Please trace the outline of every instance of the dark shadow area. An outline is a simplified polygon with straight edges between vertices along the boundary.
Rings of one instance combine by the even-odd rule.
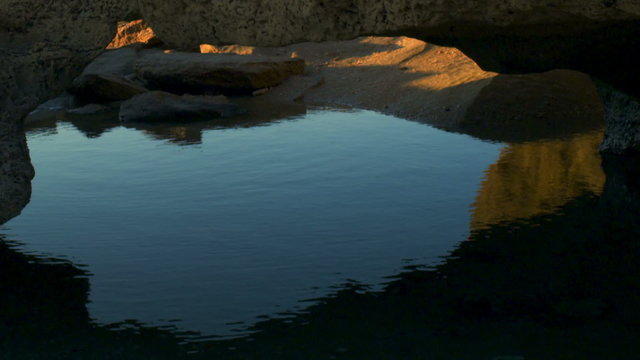
[[[600,79],[629,94],[640,96],[639,75],[637,65],[640,61],[640,49],[636,41],[640,36],[640,20],[610,23],[604,22],[596,23],[579,19],[573,23],[512,26],[503,29],[471,24],[451,26],[444,26],[440,29],[432,30],[430,34],[424,34],[419,31],[406,31],[402,34],[457,47],[479,64],[484,69],[506,74],[539,72],[562,68],[579,70]],[[573,28],[572,32],[567,32],[567,28]]]
[[[76,359],[181,359],[186,355],[178,345],[179,337],[168,330],[142,326],[134,322],[105,325],[97,325],[93,323],[86,308],[88,301],[90,274],[77,265],[65,260],[27,255],[15,249],[16,245],[0,236],[0,359],[14,360],[33,359],[61,360]]]

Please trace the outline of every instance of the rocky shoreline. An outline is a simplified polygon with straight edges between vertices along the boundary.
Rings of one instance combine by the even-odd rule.
[[[250,108],[270,103],[270,114],[281,103],[299,112],[301,98],[305,104],[332,104],[372,109],[489,140],[514,141],[513,135],[542,127],[543,131],[530,137],[534,141],[546,128],[560,127],[570,133],[582,116],[588,125],[604,111],[608,129],[601,150],[614,155],[637,155],[640,151],[639,120],[640,79],[639,64],[640,4],[634,0],[603,1],[597,0],[550,1],[542,5],[527,0],[475,2],[444,2],[433,0],[372,1],[367,3],[282,0],[264,7],[258,2],[231,3],[146,1],[102,0],[90,4],[77,0],[43,3],[32,0],[8,0],[0,10],[0,145],[4,150],[1,160],[10,180],[3,180],[2,193],[19,183],[26,187],[33,176],[21,121],[39,105],[64,93],[91,62],[111,54],[135,57],[155,47],[189,53],[282,56],[306,60],[304,74],[295,74],[278,86],[258,89],[253,97],[232,99]],[[69,108],[69,116],[91,113],[111,116],[119,104],[67,104],[68,98],[55,100],[42,108]],[[140,93],[138,79],[124,76],[119,83],[121,89]],[[525,99],[532,108],[524,112],[515,102]],[[93,84],[104,84],[105,77],[92,77]],[[37,110],[30,118],[50,116]],[[249,111],[250,116],[265,118],[259,111]],[[384,38],[357,38],[364,35],[391,36]],[[596,79],[597,92],[590,77]],[[142,44],[125,46],[135,41]],[[172,90],[180,95],[188,92]]]
[[[254,116],[261,111],[259,104],[269,103],[271,107],[286,106],[298,103],[304,106],[339,106],[369,109],[428,124],[449,131],[460,132],[491,141],[533,141],[551,136],[570,136],[577,131],[601,126],[603,114],[596,87],[589,77],[579,72],[564,70],[525,75],[501,75],[483,70],[459,50],[435,45],[407,37],[365,37],[352,40],[299,44],[281,47],[223,46],[202,44],[200,53],[175,51],[159,45],[150,48],[147,34],[154,34],[135,20],[134,25],[141,29],[137,36],[126,26],[112,42],[125,47],[109,50],[94,60],[72,84],[69,91],[75,97],[69,102],[62,99],[52,101],[54,105],[67,104],[67,115],[95,115],[121,108],[119,117],[123,121],[157,121],[180,122],[241,115],[245,112],[235,103],[239,101],[253,109],[248,116]],[[26,119],[32,122],[46,112],[49,103]],[[227,111],[219,111],[223,103]],[[134,43],[127,43],[125,39],[133,39]]]

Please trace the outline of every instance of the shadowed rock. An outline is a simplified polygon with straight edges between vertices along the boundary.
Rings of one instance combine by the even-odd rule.
[[[111,75],[89,74],[80,77],[74,81],[71,87],[68,91],[83,101],[88,102],[106,102],[127,100],[136,95],[147,92],[147,89],[131,81]]]
[[[152,88],[166,90],[174,92],[195,92],[218,91],[225,93],[249,93],[256,90],[275,86],[280,84],[292,75],[299,75],[304,72],[305,64],[304,60],[279,57],[264,57],[248,55],[220,54],[175,53],[154,52],[145,54],[135,63],[136,74]]]
[[[237,105],[229,103],[226,97],[222,96],[198,96],[186,95],[180,96],[158,91],[154,91],[139,95],[123,103],[120,110],[120,120],[126,122],[182,122],[202,120],[209,120],[215,118],[227,117],[243,113]]]

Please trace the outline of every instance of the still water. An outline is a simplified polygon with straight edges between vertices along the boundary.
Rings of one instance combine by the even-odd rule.
[[[409,263],[432,264],[469,236],[470,210],[485,169],[497,158],[502,145],[479,141],[467,136],[448,133],[417,123],[365,111],[313,111],[303,116],[259,127],[205,130],[200,144],[178,145],[166,140],[159,140],[133,129],[117,127],[97,138],[88,138],[70,123],[59,123],[53,131],[30,135],[28,140],[37,176],[33,184],[33,199],[21,216],[6,225],[5,235],[21,244],[20,250],[68,260],[92,273],[89,310],[94,321],[108,323],[131,319],[154,325],[170,324],[208,334],[227,335],[255,321],[256,317],[295,309],[299,300],[321,297],[333,286],[350,279],[369,284],[377,284]]]
[[[640,316],[632,307],[640,297],[637,188],[621,159],[604,161],[596,151],[603,132],[592,127],[555,137],[509,144],[484,141],[373,112],[319,109],[277,121],[221,127],[208,123],[127,128],[115,122],[63,121],[27,132],[36,175],[31,202],[21,215],[3,226],[0,252],[18,278],[5,280],[22,295],[6,300],[8,319],[20,318],[25,306],[38,309],[17,327],[26,336],[9,337],[14,355],[30,351],[87,354],[88,358],[108,358],[115,348],[133,358],[181,358],[176,353],[211,358],[313,358],[392,358],[481,359],[570,358],[579,353],[587,358],[628,354]],[[34,338],[56,337],[56,344],[33,350]],[[119,338],[125,322],[136,331]],[[598,351],[581,347],[585,340],[599,346]]]

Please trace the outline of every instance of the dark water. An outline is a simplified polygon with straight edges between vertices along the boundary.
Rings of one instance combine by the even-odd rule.
[[[94,128],[65,122],[29,133],[29,145],[37,173],[32,200],[21,216],[4,225],[0,253],[4,262],[4,329],[6,358],[248,358],[443,359],[634,358],[640,318],[637,308],[640,295],[637,167],[626,159],[602,159],[597,151],[602,131],[576,131],[569,136],[512,144],[487,143],[464,135],[443,132],[424,125],[366,111],[317,110],[298,117],[252,127],[212,128],[206,124],[135,129],[110,125]]]

